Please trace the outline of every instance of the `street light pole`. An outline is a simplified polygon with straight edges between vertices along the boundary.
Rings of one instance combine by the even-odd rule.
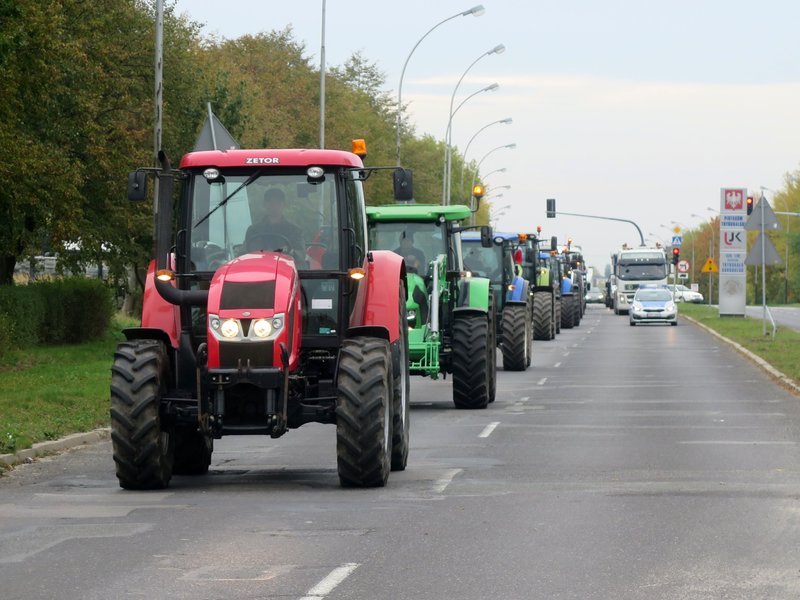
[[[462,156],[462,162],[459,187],[459,198],[464,197],[463,183],[466,160],[467,153],[472,142],[480,133],[492,125],[500,123],[505,124],[511,124],[513,121],[511,117],[495,121],[494,121],[482,127],[471,137],[466,146]],[[491,172],[491,173],[501,170],[500,169]]]
[[[396,150],[397,166],[401,166],[401,153],[400,155],[401,139],[402,109],[402,87],[406,69],[412,55],[423,40],[432,32],[441,25],[460,16],[472,15],[476,17],[481,16],[485,11],[483,5],[477,5],[468,10],[457,13],[439,22],[432,27],[419,39],[410,52],[405,61],[402,69],[398,89],[398,95],[396,125]]]
[[[476,63],[483,58],[492,54],[502,54],[505,50],[504,44],[498,44],[493,48],[477,57],[467,68],[462,74],[457,83],[451,96],[449,111],[448,122],[445,139],[445,149],[444,172],[442,196],[442,205],[449,205],[450,185],[450,167],[451,155],[450,150],[452,138],[452,119],[454,114],[453,107],[455,96],[461,83],[466,75]]]

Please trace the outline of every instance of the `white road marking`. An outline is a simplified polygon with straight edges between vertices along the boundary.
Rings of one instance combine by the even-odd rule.
[[[554,368],[556,368],[560,367],[561,363],[562,362],[558,362],[554,364]]]
[[[563,356],[565,357],[569,356],[570,352],[568,351],[564,353]]]
[[[527,402],[530,398],[531,397],[525,396],[520,398],[519,402]]]
[[[441,477],[434,483],[434,491],[438,493],[443,493],[444,491],[452,481],[456,475],[457,475],[464,469],[459,468],[455,469],[450,469]]]
[[[306,596],[300,600],[321,600],[331,592],[359,567],[359,563],[346,563],[341,566],[336,568],[332,571],[323,579],[308,591]]]
[[[547,380],[547,377],[544,377],[538,381],[537,384],[539,386],[540,386],[544,385]]]
[[[766,445],[795,445],[798,443],[794,441],[751,441],[729,440],[699,440],[695,441],[678,441],[677,444],[690,445]]]
[[[500,423],[499,421],[495,422],[492,422],[488,424],[478,436],[480,438],[488,438],[495,429]]]

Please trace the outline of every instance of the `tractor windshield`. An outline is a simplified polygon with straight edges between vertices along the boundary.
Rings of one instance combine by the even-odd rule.
[[[391,250],[405,258],[407,270],[427,275],[430,263],[442,254],[447,255],[447,247],[443,228],[439,222],[372,222],[370,226],[370,249]]]
[[[465,269],[477,276],[489,278],[493,284],[500,284],[513,278],[513,266],[510,260],[504,260],[503,246],[495,244],[488,248],[482,247],[479,240],[472,240],[466,241],[462,239]]]
[[[224,171],[219,179],[209,183],[200,173],[194,177],[191,198],[190,260],[194,271],[214,271],[227,261],[249,252],[280,251],[291,255],[301,270],[331,270],[339,268],[338,211],[335,177],[330,176],[317,183],[309,183],[306,173],[276,174],[272,171],[261,174],[241,170],[237,171]]]

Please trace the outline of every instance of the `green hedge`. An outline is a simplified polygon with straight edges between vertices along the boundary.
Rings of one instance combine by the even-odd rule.
[[[0,346],[5,349],[0,351],[0,355],[8,348],[21,348],[38,344],[53,344],[76,343],[98,338],[108,330],[113,312],[113,300],[111,291],[101,280],[81,278],[70,278],[19,286],[0,286]],[[4,335],[8,337],[7,344],[3,344]]]

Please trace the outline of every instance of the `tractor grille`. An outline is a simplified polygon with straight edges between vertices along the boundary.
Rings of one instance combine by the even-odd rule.
[[[249,359],[251,367],[269,367],[273,366],[273,355],[274,345],[272,341],[266,342],[220,342],[219,348],[220,356],[220,368],[238,368],[241,360],[241,367],[246,367]]]
[[[223,288],[220,301],[220,309],[270,309],[274,308],[275,293],[275,280],[270,281],[250,283],[242,283],[226,282]]]

